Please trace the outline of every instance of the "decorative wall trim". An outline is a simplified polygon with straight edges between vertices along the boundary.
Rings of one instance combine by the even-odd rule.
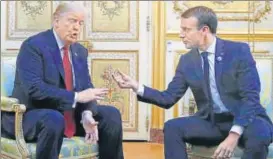
[[[103,31],[97,30],[94,26],[94,14],[96,8],[96,14],[102,13],[100,14],[109,18],[106,20],[110,22],[117,16],[123,16],[119,14],[120,10],[124,9],[123,3],[127,3],[127,1],[122,2],[124,1],[111,2],[113,1],[97,2],[93,1],[87,2],[86,0],[85,5],[89,10],[84,33],[85,39],[91,39],[94,41],[137,41],[139,37],[139,2],[133,1],[129,1],[128,3],[129,15],[127,15],[129,19],[124,19],[125,22],[128,23],[128,27],[126,30],[120,31],[113,31],[111,30],[112,26],[100,26],[104,29]],[[115,6],[111,8],[107,8],[107,4],[108,2],[115,3]],[[95,3],[99,3],[96,6]],[[100,8],[100,10],[97,9]],[[100,22],[95,22],[98,23]]]
[[[273,41],[273,35],[272,33],[268,34],[259,34],[255,33],[257,34],[218,34],[219,37],[224,39],[238,41],[247,41],[262,42],[269,42]],[[166,36],[166,40],[173,40],[178,41],[176,40],[181,40],[179,36],[179,33],[167,33]]]
[[[127,115],[123,119],[123,127],[125,131],[130,132],[134,132],[138,131],[138,105],[134,91],[128,90],[123,90],[118,87],[116,83],[112,78],[112,73],[114,73],[116,69],[124,69],[122,68],[116,68],[112,62],[117,61],[125,61],[129,63],[128,70],[128,74],[134,79],[138,80],[138,67],[139,69],[138,60],[138,50],[110,50],[104,51],[100,51],[93,51],[89,53],[88,62],[90,74],[92,78],[93,84],[97,87],[102,87],[106,87],[110,89],[109,93],[105,101],[104,100],[100,101],[100,104],[107,105],[113,105],[117,107],[120,111],[122,115]],[[96,60],[104,63],[108,61],[107,65],[100,66],[104,68],[94,68]],[[94,73],[97,69],[103,69],[104,71],[98,70],[101,72],[99,75]],[[127,96],[129,101],[128,105],[123,105],[127,103],[126,102],[125,96]],[[105,81],[102,86],[99,81]],[[123,68],[126,69],[128,68]]]
[[[238,8],[229,8],[229,4],[237,2],[226,1],[211,1],[209,2],[211,6],[215,11],[218,15],[218,20],[221,21],[247,21],[260,22],[262,18],[266,18],[265,17],[271,10],[270,2],[271,1],[268,0],[264,1],[246,1],[244,2],[247,8],[243,10],[238,10]],[[178,13],[180,13],[189,8],[198,5],[198,3],[194,4],[196,5],[191,5],[190,2],[185,1],[181,2],[182,4],[179,3],[179,1],[173,1],[173,10]],[[239,3],[243,3],[241,2],[239,1]]]
[[[158,143],[163,144],[164,142],[164,134],[162,129],[160,129],[152,128],[150,131],[150,142],[154,143]]]
[[[166,49],[165,42],[165,19],[165,8],[164,1],[154,1],[153,3],[152,1],[153,7],[153,20],[152,22],[154,27],[153,32],[153,64],[152,87],[156,89],[162,90],[165,89],[165,47]],[[165,116],[165,110],[156,106],[152,106],[152,115],[151,128],[156,128],[156,129],[160,128],[162,129],[164,124]]]
[[[51,23],[53,8],[53,3],[48,1],[45,2],[41,1],[7,1],[7,26],[6,39],[11,40],[22,40],[47,29],[46,24],[50,27]],[[19,7],[19,3],[22,8],[16,8]],[[44,18],[46,17],[46,19],[41,19],[41,17]],[[19,10],[21,12],[23,12],[18,14]],[[23,17],[18,17],[21,16]],[[38,18],[36,17],[39,16]]]

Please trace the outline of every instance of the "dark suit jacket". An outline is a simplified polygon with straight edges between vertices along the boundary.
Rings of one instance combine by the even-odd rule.
[[[215,58],[215,72],[216,84],[222,101],[227,108],[234,116],[234,124],[239,125],[244,127],[251,123],[255,117],[260,116],[271,122],[260,102],[260,81],[255,62],[252,56],[248,44],[243,43],[228,41],[217,38]],[[181,56],[175,75],[169,84],[167,90],[161,92],[157,90],[147,87],[145,87],[143,96],[137,98],[141,101],[154,104],[167,109],[174,105],[184,94],[189,87],[191,88],[198,108],[196,115],[206,118],[210,112],[210,108],[208,95],[205,89],[205,85],[201,63],[201,57],[197,49],[192,49],[191,51]]]
[[[87,61],[88,51],[81,45],[77,43],[71,45],[72,62],[74,70],[75,80],[75,84],[74,91],[68,91],[65,89],[64,78],[64,72],[61,55],[55,38],[52,30],[47,30],[31,37],[25,40],[21,46],[17,59],[15,81],[12,97],[17,98],[21,104],[25,104],[27,108],[27,111],[34,109],[42,109],[40,108],[53,109],[61,112],[71,109],[74,101],[74,92],[80,91],[88,88],[92,88],[93,86],[90,80]],[[91,110],[95,116],[97,113],[97,106],[96,102],[92,102],[85,104],[76,104],[76,117],[81,118],[81,112],[85,110]],[[14,115],[9,113],[2,113],[2,122],[7,122],[4,124],[14,123]]]

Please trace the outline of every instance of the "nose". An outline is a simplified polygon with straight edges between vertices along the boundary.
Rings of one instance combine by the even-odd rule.
[[[81,25],[78,23],[74,24],[73,30],[74,29],[76,31],[80,30]]]
[[[185,34],[181,33],[180,32],[179,37],[183,39],[184,37],[185,39]]]
[[[182,30],[180,30],[179,38],[180,36],[180,38],[184,38],[185,36],[185,32]]]

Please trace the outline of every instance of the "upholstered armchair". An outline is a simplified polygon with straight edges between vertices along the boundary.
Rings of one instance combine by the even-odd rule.
[[[17,99],[8,97],[10,96],[12,91],[15,71],[16,56],[14,57],[8,57],[2,56],[1,65],[1,112],[11,112],[15,113],[15,125],[10,125],[15,127],[15,139],[4,138],[2,133],[1,136],[1,159],[35,159],[36,149],[36,143],[34,142],[30,143],[26,143],[23,134],[22,123],[23,115],[26,110],[26,106],[19,103]],[[84,141],[84,137],[74,137],[70,139],[64,137],[64,139],[59,158],[66,159],[98,159],[98,144],[86,144]]]
[[[211,157],[214,153],[217,148],[217,146],[211,147],[200,146],[194,145],[189,145],[188,150],[189,148],[189,155],[191,159],[212,159],[212,157]],[[243,154],[243,149],[239,147],[236,147],[233,157],[230,159],[241,159],[241,158]],[[193,98],[191,98],[189,102],[189,115],[193,114],[196,110],[196,104]],[[273,159],[273,145],[272,143],[269,147],[268,158],[266,159]]]

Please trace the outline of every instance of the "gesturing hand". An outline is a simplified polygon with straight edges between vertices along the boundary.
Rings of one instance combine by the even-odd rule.
[[[81,103],[85,103],[95,100],[101,100],[103,99],[106,94],[107,96],[107,94],[109,90],[106,88],[90,88],[85,90],[84,90],[78,93],[77,100],[77,102]]]
[[[116,81],[120,88],[131,89],[133,89],[135,92],[138,88],[138,82],[130,77],[130,76],[127,75],[118,70],[118,71],[115,72],[117,73],[112,74],[113,77],[115,81]]]
[[[99,140],[98,131],[98,126],[97,128],[98,122],[96,122],[92,116],[88,114],[86,114],[85,116],[84,114],[82,121],[83,127],[85,131],[86,135],[85,136],[85,142],[91,144],[91,143],[95,143]]]

